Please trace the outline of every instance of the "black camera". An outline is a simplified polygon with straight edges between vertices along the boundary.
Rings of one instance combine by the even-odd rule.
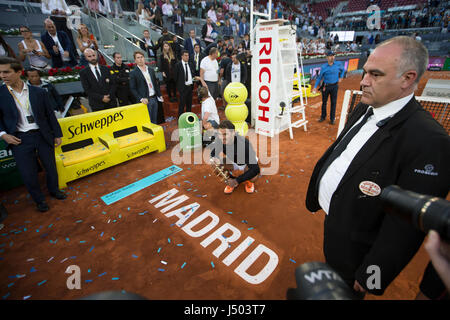
[[[437,197],[418,194],[414,192],[401,189],[399,186],[392,185],[383,189],[380,197],[383,204],[384,210],[388,213],[397,215],[412,223],[418,229],[426,233],[430,230],[434,230],[439,233],[440,237],[446,242],[450,242],[450,202],[446,200]]]
[[[296,268],[295,273],[297,288],[294,289],[290,288],[287,292],[287,300],[354,300],[358,299],[353,292],[339,275],[325,263],[321,262],[307,262]]]

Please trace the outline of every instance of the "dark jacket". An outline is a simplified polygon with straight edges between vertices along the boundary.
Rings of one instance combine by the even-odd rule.
[[[135,98],[139,102],[143,98],[149,98],[149,91],[147,83],[144,76],[137,65],[130,73],[130,89]],[[159,83],[156,78],[155,73],[152,68],[148,68],[149,74],[155,90],[157,96],[159,97],[163,96],[161,94]]]
[[[206,22],[203,26],[201,32],[203,41],[205,39],[207,32],[207,24]],[[211,25],[213,29],[214,32],[215,29],[214,24],[211,24]]]
[[[184,61],[180,61],[175,65],[174,80],[175,80],[177,89],[181,92],[186,86],[185,85],[186,80],[185,77]],[[192,78],[194,78],[195,77],[193,69],[194,69],[190,62],[188,62],[188,66],[189,66]]]
[[[143,50],[146,52],[147,52],[148,57],[155,57],[156,59],[156,55],[157,45],[156,47],[152,39],[150,39],[151,43],[147,49],[145,46],[146,42],[145,38],[142,38],[142,41],[144,42],[139,41],[139,44],[142,50]],[[150,51],[152,50],[153,52]]]
[[[49,96],[49,100],[55,111],[64,111],[64,103],[61,97],[52,83],[48,82],[42,82],[41,88],[45,89],[48,92]]]
[[[177,64],[177,59],[172,59],[169,63],[169,60],[165,58],[164,57],[162,53],[159,57],[158,62],[158,66],[160,73],[164,72],[166,77],[162,76],[166,79],[174,79],[175,68],[176,62]]]
[[[247,68],[246,64],[239,62],[241,67],[240,70],[240,82],[243,84],[245,84],[247,80]],[[226,66],[224,73],[224,76],[223,76],[226,81],[231,82],[231,71],[233,63],[233,61]]]
[[[129,87],[130,72],[130,68],[125,64],[123,62],[120,67],[113,63],[111,67],[110,72],[114,79],[115,84],[118,90],[120,90],[120,87]]]
[[[118,106],[117,105],[115,93],[116,91],[116,86],[114,76],[110,73],[110,69],[104,66],[99,65],[101,76],[100,82],[97,80],[92,71],[89,65],[87,67],[80,71],[80,79],[84,90],[88,97],[89,104],[93,111],[96,111],[114,107]],[[109,95],[111,100],[107,103],[103,102],[102,100],[105,95]]]
[[[64,64],[60,53],[55,53],[52,47],[56,44],[46,30],[41,36],[41,40],[44,45],[51,56],[52,63],[52,67],[57,68],[63,67]],[[64,31],[57,31],[57,37],[61,45],[64,50],[69,52],[70,60],[69,65],[74,67],[77,63],[73,51],[72,43],[67,35]]]
[[[195,55],[190,56],[189,61],[192,66],[195,76],[199,76],[200,74],[200,65],[202,60],[205,56],[201,51],[199,54],[198,62],[196,65],[195,60]]]
[[[446,197],[449,189],[450,163],[450,139],[447,133],[413,97],[403,109],[373,134],[356,155],[331,198],[329,213],[325,218],[324,229],[324,253],[327,263],[341,275],[351,286],[355,280],[370,293],[381,295],[387,287],[409,262],[420,247],[425,235],[411,224],[392,214],[385,214],[379,196],[367,196],[360,191],[360,183],[364,181],[374,182],[382,189],[387,186],[395,184],[404,189],[424,194]],[[345,128],[336,141],[328,149],[316,165],[310,180],[306,200],[306,207],[313,213],[321,208],[318,201],[317,178],[325,161],[342,138],[366,111],[369,106],[360,103],[350,115]],[[381,273],[381,288],[368,290],[366,283],[370,274],[367,270],[370,265],[379,266]],[[426,172],[431,168],[430,174]]]
[[[192,45],[192,41],[190,37],[189,37],[185,39],[183,45],[185,51],[186,49],[189,53],[189,57],[191,57],[194,53],[194,46]],[[200,40],[197,38],[195,38],[195,43],[196,43],[200,45]]]
[[[49,145],[54,146],[54,139],[57,138],[62,137],[62,131],[54,113],[54,111],[49,101],[48,93],[44,89],[29,85],[29,98],[33,116],[37,125],[39,126],[39,131],[45,140]],[[3,101],[0,105],[0,132],[4,131],[8,134],[15,134],[19,119],[19,115],[14,98],[10,93],[5,84],[0,87],[0,101]]]

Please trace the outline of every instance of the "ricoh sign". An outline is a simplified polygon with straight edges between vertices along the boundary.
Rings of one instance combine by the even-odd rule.
[[[251,74],[256,78],[252,85],[252,107],[255,117],[255,129],[256,133],[272,137],[274,133],[275,95],[276,97],[274,81],[277,71],[277,58],[276,60],[278,41],[278,34],[277,29],[273,26],[259,26],[256,35],[256,42],[252,64],[255,68],[256,73]]]

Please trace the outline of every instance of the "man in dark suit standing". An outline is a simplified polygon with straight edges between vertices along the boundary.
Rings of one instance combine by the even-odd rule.
[[[51,56],[53,68],[60,68],[66,66],[74,66],[77,64],[75,56],[74,56],[72,43],[67,35],[64,31],[57,31],[55,25],[53,21],[49,19],[45,19],[44,24],[46,30],[48,30],[41,35],[41,40],[44,45]]]
[[[117,105],[115,93],[116,89],[115,79],[108,68],[98,64],[97,52],[89,48],[84,51],[85,57],[89,63],[87,67],[80,72],[80,79],[84,90],[88,97],[89,104],[92,110],[95,111],[116,107]]]
[[[115,51],[113,54],[114,63],[111,67],[110,73],[114,76],[114,80],[116,88],[115,95],[118,100],[119,106],[124,106],[134,104],[135,99],[129,87],[130,69],[128,66],[123,63],[121,54]]]
[[[201,61],[204,57],[204,55],[201,51],[201,48],[199,44],[195,44],[194,47],[194,52],[192,56],[190,56],[190,64],[191,64],[193,68],[193,72],[194,76],[199,76],[200,74],[200,65]]]
[[[322,208],[326,214],[324,225],[324,254],[327,262],[361,298],[367,292],[381,296],[388,286],[409,262],[421,246],[425,235],[411,224],[394,215],[385,213],[379,198],[382,189],[390,185],[397,185],[404,189],[445,198],[449,190],[450,162],[450,139],[446,131],[414,98],[414,91],[428,64],[428,51],[421,43],[410,37],[394,37],[380,44],[369,57],[364,67],[366,74],[361,82],[363,92],[361,102],[350,115],[344,130],[316,164],[310,181],[306,199],[306,206],[312,213]],[[375,271],[376,280],[371,276]]]
[[[144,37],[142,38],[142,42],[139,42],[141,49],[147,52],[148,57],[151,58],[155,58],[156,60],[156,52],[155,45],[152,39],[151,39],[149,30],[144,30],[143,33]]]
[[[147,105],[151,122],[157,125],[158,119],[158,101],[163,102],[163,98],[160,89],[159,83],[156,78],[155,73],[153,70],[145,65],[145,58],[142,52],[135,52],[134,55],[135,62],[137,66],[130,74],[130,89],[137,101]]]
[[[237,50],[234,50],[231,56],[231,62],[226,65],[224,73],[224,77],[226,84],[224,87],[230,83],[233,82],[239,82],[245,85],[245,84],[247,80],[247,67],[245,63],[240,62],[237,58],[238,53]]]
[[[28,85],[21,80],[22,67],[19,61],[6,57],[0,57],[0,76],[4,84],[0,88],[0,132],[0,136],[10,147],[20,173],[26,187],[36,204],[39,211],[44,212],[50,210],[39,185],[38,177],[37,154],[47,173],[47,187],[52,197],[62,200],[66,198],[65,194],[58,189],[58,177],[55,160],[54,148],[61,144],[62,133],[49,100],[48,93],[43,89]]]
[[[175,34],[183,38],[185,18],[183,14],[182,13],[180,8],[177,9],[176,10],[176,15],[175,13],[172,17],[172,22],[174,25]]]
[[[195,29],[193,29],[189,31],[189,38],[186,38],[184,41],[183,46],[185,50],[188,50],[190,59],[194,54],[194,47],[196,44],[200,45],[200,40],[196,38],[196,36]]]
[[[179,108],[178,117],[180,117],[182,113],[186,112],[190,112],[192,107],[192,96],[194,76],[193,73],[193,68],[189,62],[189,54],[187,50],[183,50],[181,56],[182,60],[177,63],[175,67],[175,78],[176,86],[180,93]]]

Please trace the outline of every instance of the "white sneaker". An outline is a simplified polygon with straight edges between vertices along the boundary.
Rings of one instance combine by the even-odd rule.
[[[0,230],[3,229],[4,225],[5,224],[0,224]]]

